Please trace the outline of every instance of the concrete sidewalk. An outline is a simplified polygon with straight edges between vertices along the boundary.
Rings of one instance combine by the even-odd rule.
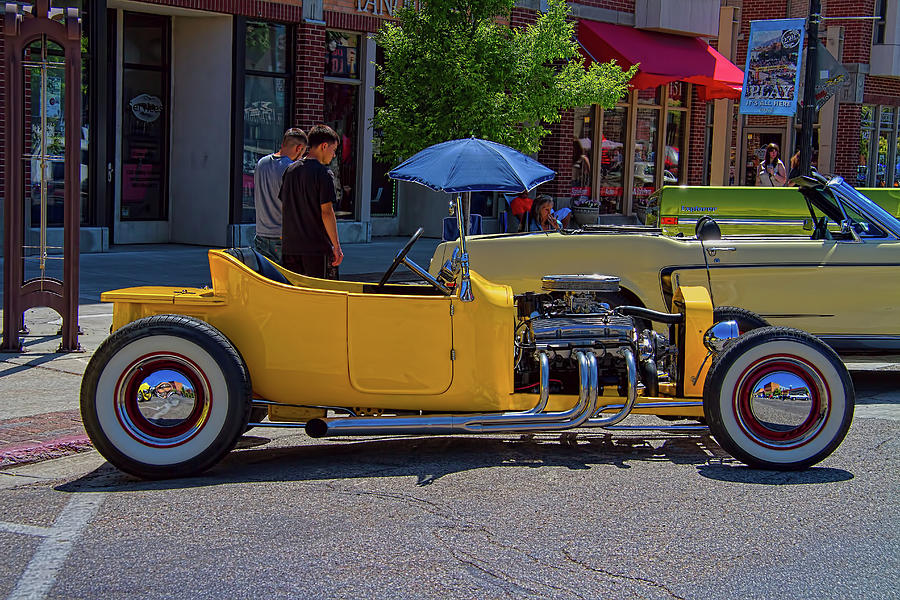
[[[56,457],[91,448],[80,421],[79,396],[81,378],[93,352],[108,334],[112,319],[112,305],[100,303],[100,294],[106,290],[144,285],[199,286],[210,285],[206,247],[179,245],[148,245],[144,246],[119,246],[106,253],[82,254],[80,262],[79,324],[82,331],[79,339],[84,351],[79,353],[57,353],[61,320],[58,314],[46,307],[26,311],[25,320],[29,332],[23,337],[26,352],[21,354],[0,354],[0,468]],[[409,238],[405,237],[377,238],[370,244],[349,244],[344,246],[345,258],[340,269],[342,279],[368,281],[377,280]],[[421,238],[408,256],[427,270],[434,249],[441,240]],[[402,267],[395,273],[398,279],[407,279],[408,270]]]

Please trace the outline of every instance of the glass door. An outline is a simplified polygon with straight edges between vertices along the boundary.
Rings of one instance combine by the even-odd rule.
[[[761,161],[765,158],[766,148],[771,142],[779,146],[779,158],[784,162],[787,169],[790,156],[785,161],[783,145],[783,134],[781,130],[775,131],[751,130],[745,129],[745,162],[741,184],[745,186],[755,186],[758,169]]]
[[[119,173],[119,190],[116,214],[115,243],[168,242],[168,217],[169,207],[168,188],[170,59],[169,54],[169,20],[166,16],[124,12],[122,21],[121,116],[121,159]]]

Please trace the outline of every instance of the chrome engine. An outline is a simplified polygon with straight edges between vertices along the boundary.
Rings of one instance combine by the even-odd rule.
[[[630,385],[641,385],[648,395],[657,395],[659,381],[669,381],[670,373],[675,373],[674,362],[677,352],[665,337],[650,329],[639,331],[634,317],[621,308],[611,308],[606,299],[610,293],[619,292],[619,278],[602,275],[561,275],[543,277],[542,284],[543,294],[526,293],[516,298],[521,320],[518,332],[515,389],[521,392],[537,391],[540,374],[541,355],[547,356],[550,369],[550,387],[552,392],[577,394],[579,383],[577,353],[590,353],[596,358],[600,391],[606,386],[614,386],[619,395],[627,396]]]

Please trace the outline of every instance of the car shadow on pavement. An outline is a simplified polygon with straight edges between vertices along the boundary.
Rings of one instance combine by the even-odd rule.
[[[813,467],[800,471],[779,471],[760,469],[756,469],[741,465],[737,466],[727,466],[710,464],[698,467],[699,474],[706,478],[725,482],[767,485],[788,485],[833,483],[851,480],[855,476],[846,470],[826,467]]]
[[[900,404],[900,394],[896,391],[900,385],[900,371],[888,370],[884,371],[873,370],[869,371],[860,371],[852,373],[856,395],[856,401],[857,405],[874,404]]]
[[[560,467],[575,470],[609,467],[629,470],[635,463],[662,462],[696,466],[701,475],[708,478],[741,483],[821,483],[851,479],[852,474],[836,469],[811,469],[802,474],[762,472],[744,468],[722,451],[709,435],[658,436],[654,435],[626,436],[567,432],[553,437],[525,435],[513,438],[461,437],[390,437],[358,439],[338,438],[290,447],[254,447],[268,442],[268,438],[245,435],[238,449],[230,453],[221,463],[200,476],[160,481],[141,481],[119,471],[107,463],[80,478],[57,487],[58,491],[73,492],[101,491],[116,492],[189,488],[241,482],[314,481],[379,477],[415,477],[415,486],[430,486],[446,475],[479,469]]]

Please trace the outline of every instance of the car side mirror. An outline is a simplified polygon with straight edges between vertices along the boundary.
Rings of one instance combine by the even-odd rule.
[[[809,218],[807,218],[803,220],[802,227],[804,231],[813,231],[815,226],[813,219]]]

